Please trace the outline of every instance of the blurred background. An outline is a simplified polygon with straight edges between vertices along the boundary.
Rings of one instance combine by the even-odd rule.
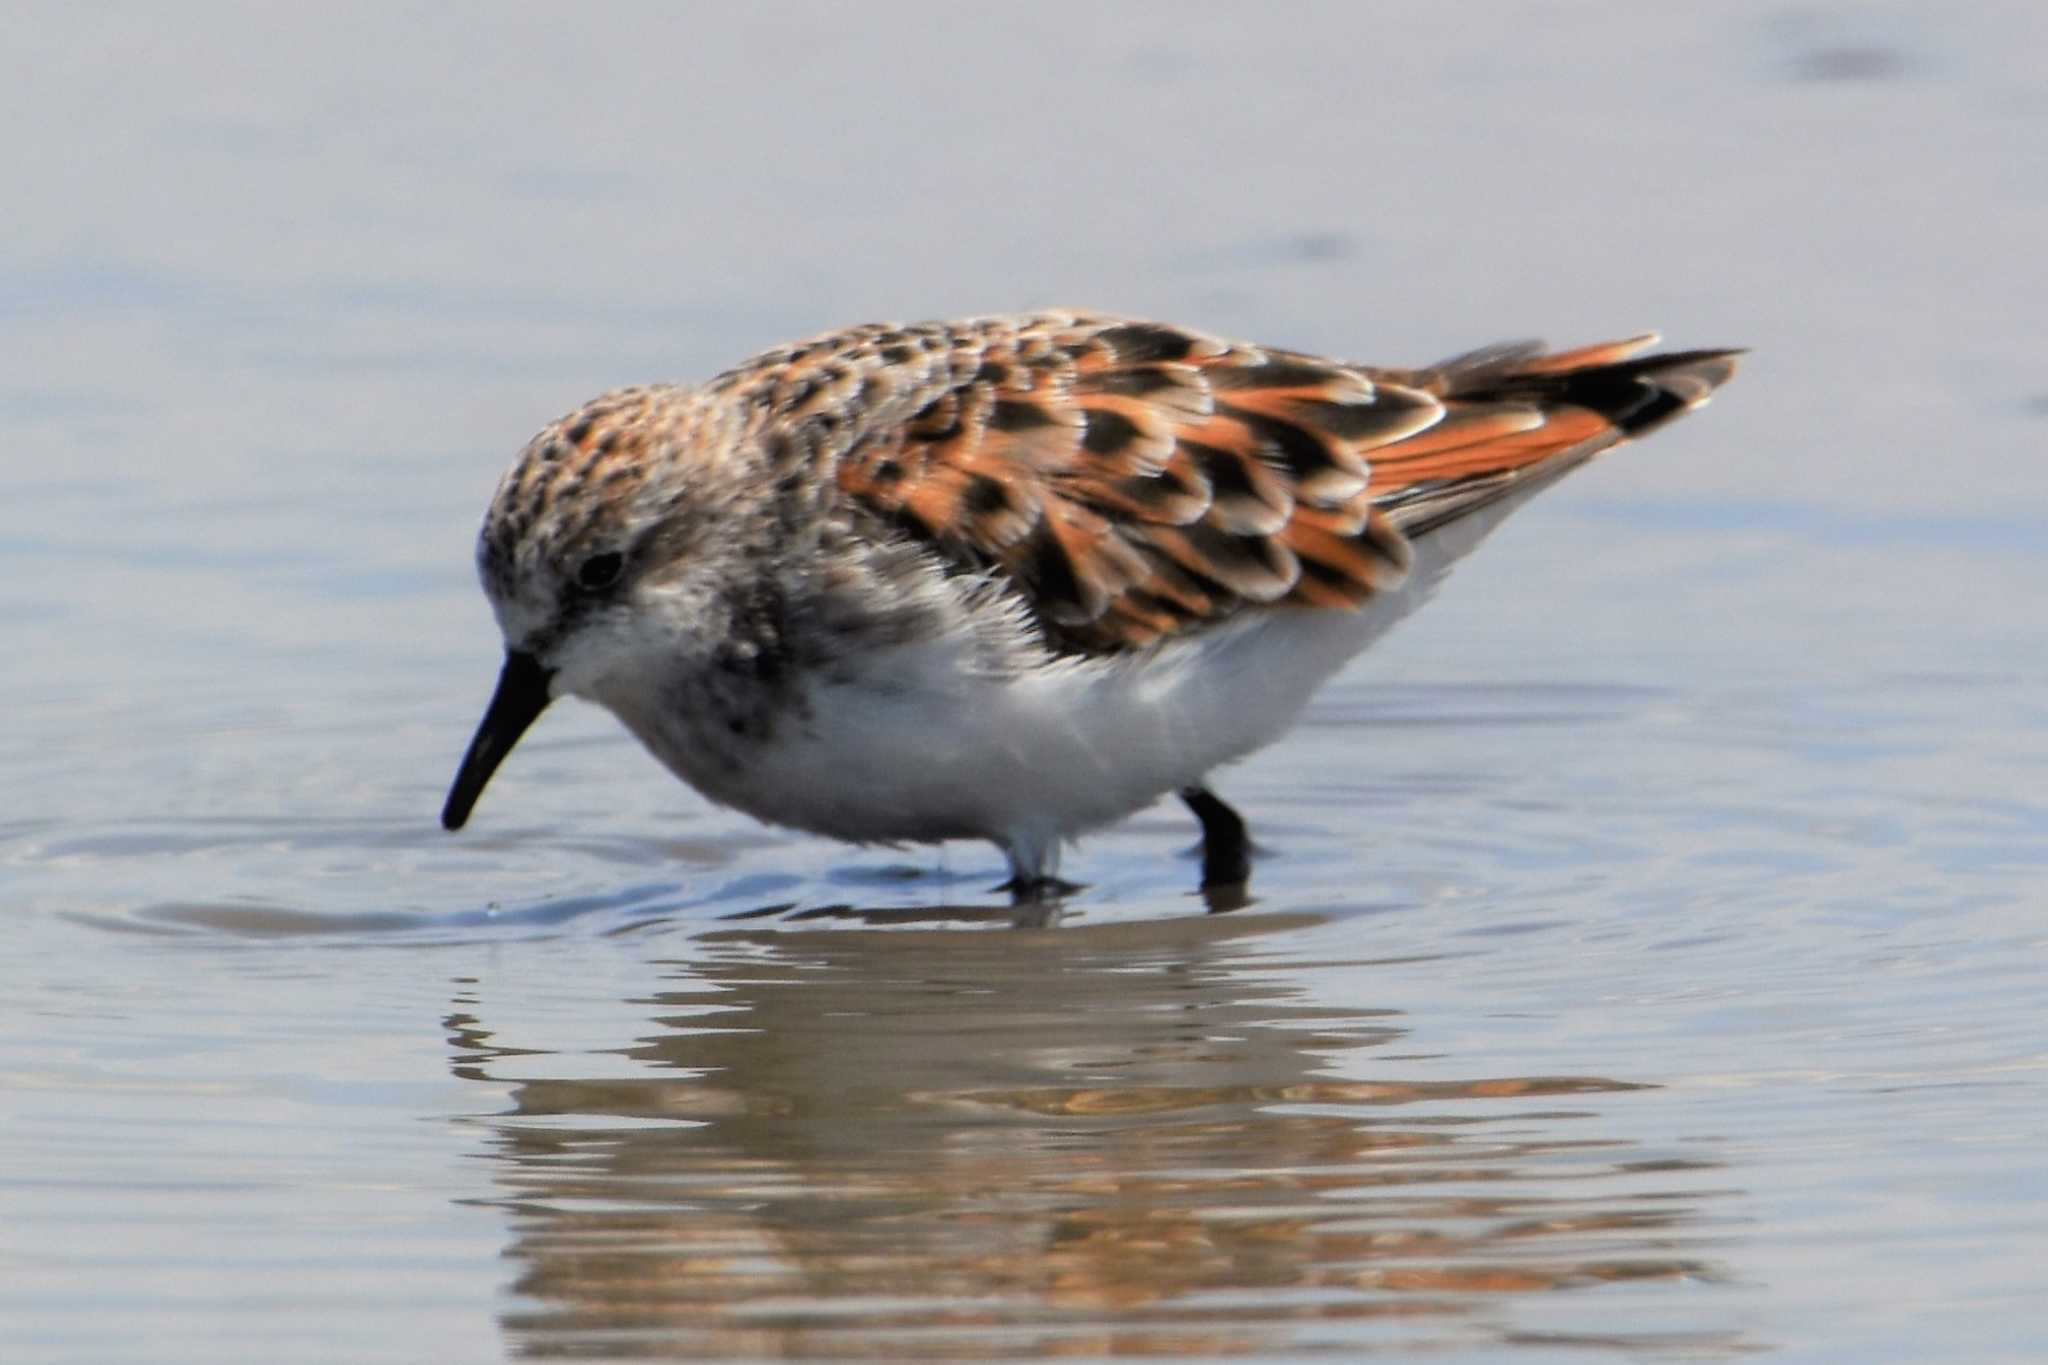
[[[2044,437],[2048,86],[2039,6],[2024,1],[1606,4],[1012,6],[26,6],[0,49],[8,228],[0,236],[0,629],[12,646],[0,671],[0,1202],[0,1351],[9,1359],[211,1359],[260,1341],[275,1359],[1392,1353],[2022,1359],[2048,1348],[2032,1244],[2044,1215],[2040,876],[2048,861]],[[1004,935],[989,850],[854,850],[762,828],[702,803],[589,707],[551,710],[458,837],[434,815],[495,674],[499,642],[471,568],[471,538],[497,476],[535,428],[606,387],[704,377],[769,345],[843,324],[1079,305],[1390,365],[1530,335],[1572,345],[1659,327],[1673,345],[1754,348],[1716,404],[1520,512],[1430,607],[1328,689],[1304,728],[1223,782],[1271,850],[1243,911],[1204,919],[1182,814],[1163,806],[1069,855],[1088,891],[1028,950]]]

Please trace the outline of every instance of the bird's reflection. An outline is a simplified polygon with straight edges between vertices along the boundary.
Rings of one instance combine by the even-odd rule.
[[[1405,1078],[1401,1064],[1374,1060],[1406,1032],[1388,1013],[1312,1002],[1303,965],[1261,956],[1285,918],[1253,915],[1041,933],[734,930],[693,940],[668,989],[644,1002],[645,1036],[621,1040],[604,1076],[549,1075],[551,1058],[494,1047],[488,1002],[465,998],[449,1021],[458,1075],[515,1085],[513,1110],[489,1119],[520,1300],[503,1325],[521,1355],[731,1357],[809,1354],[948,1359],[1047,1354],[1216,1354],[1432,1339],[1432,1327],[1514,1333],[1502,1303],[1516,1291],[1716,1277],[1691,1245],[1703,1195],[1684,1184],[1697,1158],[1648,1155],[1602,1135],[1597,1113],[1631,1084],[1592,1077]],[[1688,1330],[1671,1339],[1689,1350],[1737,1349],[1734,1338]],[[1650,1349],[1662,1340],[1613,1335],[1608,1343]]]

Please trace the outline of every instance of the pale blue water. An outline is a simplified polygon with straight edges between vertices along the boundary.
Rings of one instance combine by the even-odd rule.
[[[12,647],[0,685],[0,1360],[1349,1356],[1448,1359],[2032,1360],[2048,1353],[2040,1238],[2047,1221],[2048,378],[2041,361],[2048,93],[2032,5],[1425,8],[1038,5],[1024,9],[39,9],[16,15],[3,51],[11,228],[0,241],[0,622]],[[1675,345],[1750,344],[1755,356],[1714,406],[1548,494],[1461,569],[1439,601],[1330,687],[1302,728],[1222,781],[1265,845],[1250,907],[1205,915],[1182,812],[1163,805],[1069,855],[1086,889],[1052,931],[1010,931],[991,851],[862,852],[764,829],[703,804],[588,708],[557,708],[517,751],[460,837],[434,819],[495,670],[497,638],[469,570],[470,539],[496,475],[535,426],[611,384],[704,375],[767,344],[845,322],[1080,303],[1395,364],[1536,331],[1568,344],[1662,325]]]

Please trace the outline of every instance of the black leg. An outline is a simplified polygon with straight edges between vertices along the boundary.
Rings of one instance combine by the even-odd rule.
[[[1202,886],[1206,888],[1240,885],[1249,880],[1249,844],[1245,823],[1235,810],[1205,787],[1195,786],[1181,790],[1180,797],[1199,820],[1203,832]]]

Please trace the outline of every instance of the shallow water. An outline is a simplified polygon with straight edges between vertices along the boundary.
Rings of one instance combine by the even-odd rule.
[[[10,456],[0,463],[0,714],[0,1359],[972,1358],[1381,1354],[1439,1359],[2030,1359],[2048,1355],[2044,872],[2048,872],[2048,384],[2040,365],[2048,103],[2031,4],[1652,7],[1599,4],[1444,14],[1330,5],[1275,22],[1219,5],[763,12],[52,10],[18,20],[6,52],[15,210],[0,264]],[[457,837],[434,814],[494,674],[497,642],[467,559],[494,478],[532,428],[607,385],[707,373],[771,342],[840,323],[1073,301],[1398,364],[1540,329],[1567,343],[1663,324],[1676,344],[1757,348],[1722,400],[1520,512],[1422,614],[1326,690],[1301,728],[1221,781],[1264,846],[1250,903],[1217,913],[1195,894],[1189,819],[1162,805],[1068,855],[1081,891],[1049,929],[1012,930],[990,850],[851,851],[708,808],[587,707],[550,711]]]

